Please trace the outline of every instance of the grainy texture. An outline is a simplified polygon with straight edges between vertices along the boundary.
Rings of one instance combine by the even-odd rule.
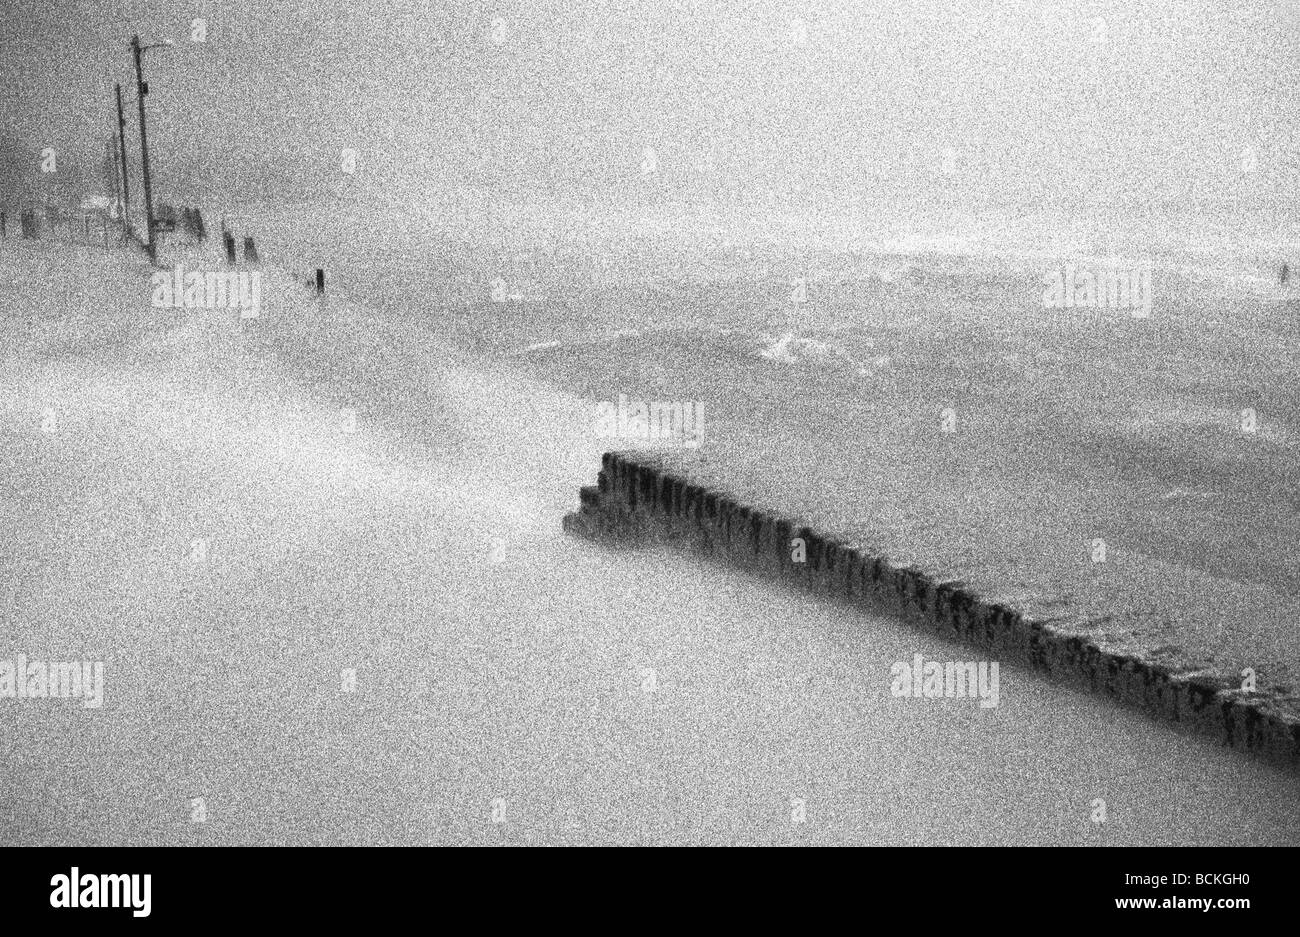
[[[1173,650],[1109,642],[1105,619],[1044,615],[1034,604],[1001,601],[978,593],[943,573],[874,553],[762,507],[746,504],[703,486],[678,465],[666,465],[663,455],[640,452],[609,452],[604,454],[597,487],[583,487],[580,510],[564,518],[565,531],[591,537],[669,542],[763,572],[798,586],[896,613],[983,650],[1031,663],[1037,669],[1214,736],[1229,745],[1300,769],[1300,706],[1291,694],[1266,685],[1243,691],[1239,680]],[[801,563],[792,559],[794,538],[801,540],[807,553]]]

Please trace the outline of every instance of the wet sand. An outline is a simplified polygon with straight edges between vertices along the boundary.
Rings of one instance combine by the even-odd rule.
[[[973,700],[892,698],[890,665],[919,653],[929,660],[972,660],[973,654],[892,621],[817,602],[674,554],[610,552],[561,536],[559,520],[596,468],[601,442],[590,434],[590,403],[533,381],[472,366],[410,325],[339,307],[315,308],[284,288],[252,332],[208,312],[155,316],[135,306],[139,273],[89,253],[4,259],[6,327],[58,310],[39,337],[5,355],[1,459],[8,530],[0,563],[8,583],[4,654],[105,661],[106,695],[100,711],[62,700],[0,701],[0,825],[5,843],[1096,843],[1293,843],[1300,832],[1295,778],[1004,665],[998,707],[984,710]],[[105,308],[65,285],[94,280],[119,303]],[[54,406],[62,418],[56,433],[41,432],[42,413]],[[202,797],[206,822],[192,823],[193,799]]]

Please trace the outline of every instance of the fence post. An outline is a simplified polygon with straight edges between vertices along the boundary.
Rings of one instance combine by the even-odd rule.
[[[323,295],[325,291],[325,274],[323,268],[317,268],[315,274],[315,290],[318,295]]]
[[[224,245],[228,263],[232,265],[236,264],[236,247],[233,235],[226,230],[223,234]]]
[[[246,263],[254,264],[259,262],[258,253],[254,243],[254,239],[249,236],[244,236],[243,243],[244,259]]]

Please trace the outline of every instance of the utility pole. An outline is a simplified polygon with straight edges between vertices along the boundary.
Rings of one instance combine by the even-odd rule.
[[[123,110],[121,88],[120,83],[115,84],[118,126],[118,153],[120,161],[120,172],[122,192],[122,222],[124,236],[129,236],[130,229],[129,214],[129,186],[124,135],[125,131],[125,120]]]
[[[137,94],[142,156],[142,170],[147,232],[147,242],[146,249],[151,261],[156,261],[155,229],[152,204],[152,194],[144,99],[147,93],[147,84],[143,81],[141,61],[143,51],[138,35],[134,35],[131,41],[137,84]]]
[[[118,139],[116,133],[109,133],[105,139],[105,152],[104,163],[106,191],[109,207],[101,221],[105,246],[107,246],[107,231],[109,218],[116,220],[121,204],[121,186],[120,159],[118,147]]]

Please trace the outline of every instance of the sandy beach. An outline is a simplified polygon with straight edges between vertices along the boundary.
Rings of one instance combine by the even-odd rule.
[[[501,368],[490,372],[414,324],[339,298],[313,299],[288,276],[268,267],[262,316],[148,307],[148,267],[122,255],[78,249],[6,247],[0,293],[5,309],[4,431],[6,643],[29,658],[102,660],[105,704],[95,711],[66,700],[9,701],[3,711],[0,825],[9,844],[426,843],[1281,843],[1295,840],[1293,777],[1006,665],[997,706],[891,697],[890,666],[900,660],[967,660],[970,652],[886,619],[834,607],[667,552],[611,552],[562,536],[558,521],[597,463],[602,442],[591,432],[591,401]],[[1107,802],[1108,822],[1094,821],[1097,798]]]

